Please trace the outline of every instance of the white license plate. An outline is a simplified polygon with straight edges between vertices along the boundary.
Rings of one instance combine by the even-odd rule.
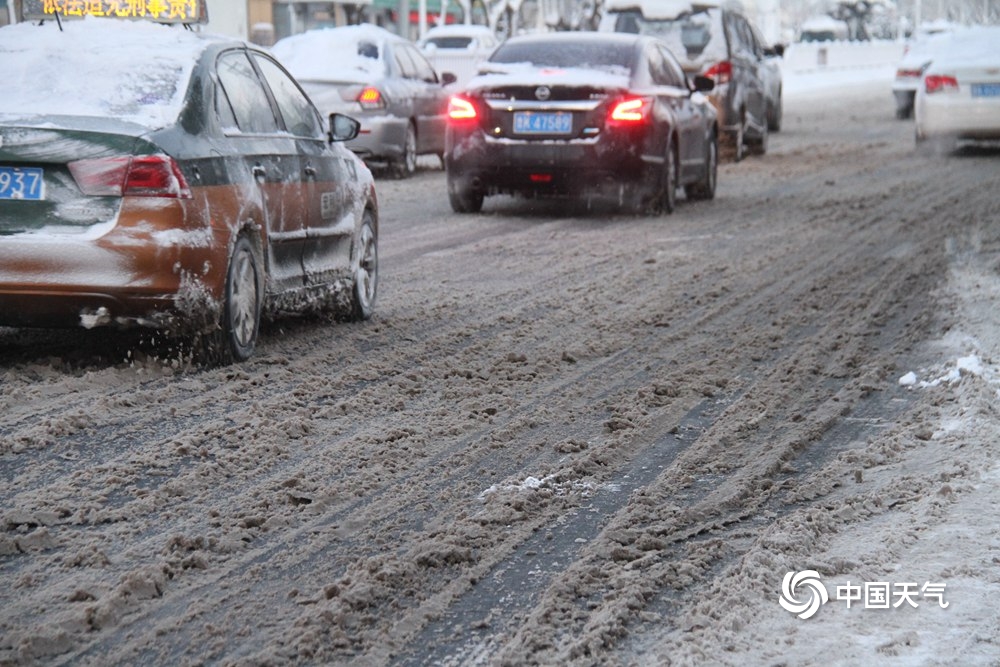
[[[1000,84],[990,83],[992,84],[971,84],[971,95],[974,97],[1000,97]]]
[[[572,112],[537,112],[523,111],[514,113],[514,134],[536,134],[559,135],[571,134],[572,128]]]
[[[44,176],[42,168],[26,167],[16,167],[0,166],[0,200],[44,200]]]

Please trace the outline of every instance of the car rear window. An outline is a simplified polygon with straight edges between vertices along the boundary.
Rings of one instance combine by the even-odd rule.
[[[467,49],[472,43],[472,37],[453,36],[451,37],[440,37],[428,39],[426,44],[432,44],[439,48],[446,49]]]
[[[490,62],[507,64],[520,63],[529,63],[535,66],[567,68],[574,67],[613,70],[632,70],[636,47],[630,43],[621,42],[617,43],[588,40],[572,41],[560,40],[556,42],[541,41],[521,42],[504,42],[490,58]]]
[[[728,59],[726,42],[722,22],[722,12],[716,8],[682,15],[676,18],[666,19],[645,18],[640,11],[622,11],[618,15],[614,25],[615,32],[626,32],[654,36],[665,42],[670,50],[687,70],[700,70],[703,64]]]
[[[182,108],[193,68],[206,43],[204,39],[182,28],[136,22],[91,19],[80,21],[64,21],[61,32],[55,22],[39,25],[21,23],[0,28],[0,60],[3,70],[3,93],[0,97],[0,114],[23,118],[37,116],[68,115],[119,119],[155,129],[175,122]]]

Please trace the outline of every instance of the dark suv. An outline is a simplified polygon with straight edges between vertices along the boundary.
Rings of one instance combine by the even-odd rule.
[[[670,3],[664,3],[662,12],[652,13],[656,3],[627,0],[618,0],[607,5],[600,27],[602,31],[629,32],[655,36],[666,43],[689,76],[699,74],[712,78],[716,83],[710,97],[717,110],[721,129],[720,152],[730,159],[739,161],[747,149],[760,154],[766,152],[769,129],[774,132],[780,127],[781,109],[781,90],[780,71],[773,60],[783,51],[766,47],[752,23],[739,10],[706,2],[685,4],[683,13],[672,13]]]

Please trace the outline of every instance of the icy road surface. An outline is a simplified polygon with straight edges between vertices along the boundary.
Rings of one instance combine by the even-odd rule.
[[[982,150],[951,158],[915,155],[911,123],[896,121],[887,82],[846,88],[853,97],[786,101],[784,127],[765,156],[721,166],[716,201],[680,204],[672,217],[636,217],[548,202],[488,198],[483,215],[454,215],[448,207],[443,172],[428,165],[409,181],[381,180],[381,286],[375,319],[363,324],[287,321],[268,327],[251,362],[210,371],[175,366],[137,351],[129,363],[114,355],[104,332],[0,332],[0,665],[349,665],[469,665],[890,664],[988,664],[1000,654],[998,642],[1000,446],[996,374],[1000,248],[1000,153]],[[851,582],[946,584],[940,599],[918,593],[907,603],[879,610],[834,599],[837,586]],[[832,598],[806,621],[778,605],[786,572],[817,571]]]

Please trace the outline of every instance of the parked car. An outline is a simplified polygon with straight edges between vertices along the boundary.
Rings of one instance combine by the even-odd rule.
[[[992,26],[965,30],[961,34],[961,39],[954,39],[946,50],[938,54],[925,71],[915,99],[915,135],[918,146],[947,151],[955,148],[960,141],[1000,140],[1000,51],[996,48],[1000,40],[1000,27]]]
[[[636,35],[566,32],[513,37],[501,44],[463,93],[452,97],[445,158],[448,193],[452,208],[459,213],[480,211],[484,197],[496,194],[585,198],[610,197],[626,208],[668,212],[674,210],[677,187],[682,185],[690,199],[711,199],[715,194],[718,155],[716,111],[702,92],[712,89],[712,80],[699,76],[691,86],[677,61],[661,41]]]
[[[898,119],[907,119],[912,117],[915,97],[925,72],[937,54],[947,50],[954,34],[952,30],[940,30],[932,33],[923,34],[906,44],[904,54],[897,66],[892,86],[896,110],[895,114]]]
[[[767,78],[774,75],[762,45],[757,40],[752,24],[736,7],[715,2],[684,2],[654,3],[635,0],[608,0],[599,29],[603,31],[628,32],[654,36],[664,41],[689,76],[698,74],[714,79],[715,87],[710,96],[717,109],[720,127],[720,146],[726,158],[736,161],[743,159],[746,149],[761,154],[766,152],[769,128],[768,117],[774,118],[774,101],[769,104]]]
[[[340,112],[356,118],[362,123],[358,137],[348,142],[347,146],[372,166],[387,166],[398,176],[405,177],[414,173],[418,154],[443,154],[448,94],[444,87],[456,80],[450,72],[440,76],[413,43],[375,25],[364,24],[315,30],[281,39],[270,50],[283,63],[324,113]]]
[[[433,27],[427,31],[422,39],[418,40],[417,44],[430,62],[439,71],[452,72],[456,77],[456,86],[462,86],[476,74],[478,66],[487,59],[499,43],[494,33],[489,27],[480,25],[453,24]]]
[[[334,114],[329,128],[298,85],[271,55],[241,42],[189,32],[182,27],[105,19],[38,24],[22,23],[0,28],[0,55],[5,81],[0,101],[0,325],[19,327],[149,327],[172,339],[191,336],[208,343],[212,361],[246,360],[254,352],[261,317],[276,317],[283,312],[330,310],[353,320],[371,317],[376,297],[378,212],[375,188],[368,168],[339,142],[356,135],[357,121]]]

